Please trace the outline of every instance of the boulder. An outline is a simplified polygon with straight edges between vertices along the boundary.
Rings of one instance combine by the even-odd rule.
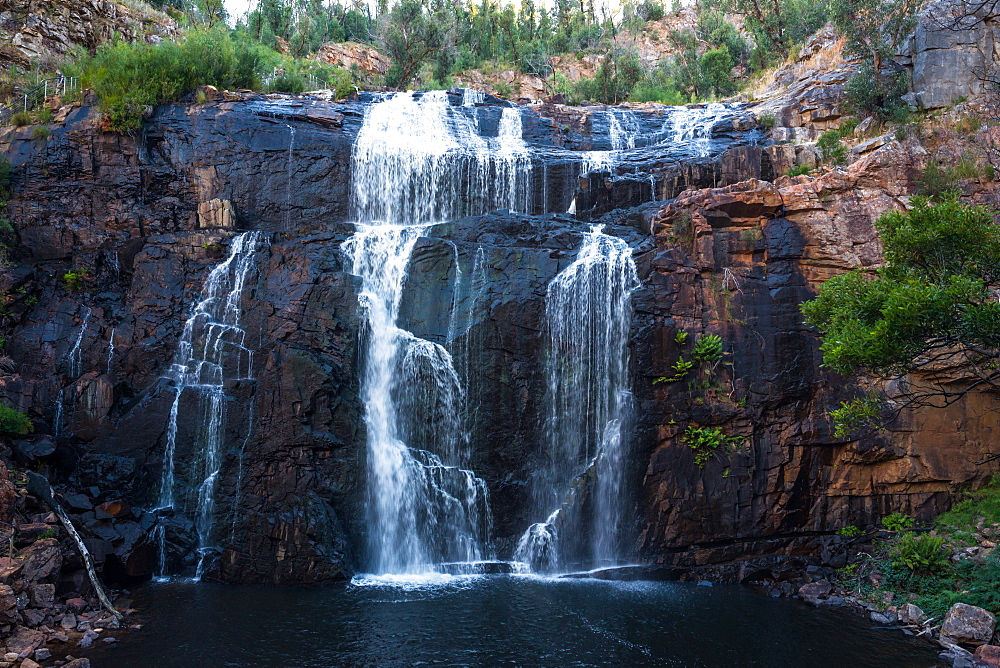
[[[1000,667],[1000,646],[992,645],[980,645],[973,654],[977,662],[986,666],[996,667]]]
[[[905,603],[899,610],[899,619],[900,623],[910,625],[919,625],[926,621],[927,616],[921,608],[911,603]]]
[[[120,499],[105,502],[100,504],[95,507],[95,515],[97,519],[119,519],[127,517],[132,513],[128,503]]]
[[[832,589],[831,583],[824,579],[818,581],[806,584],[799,588],[798,595],[804,600],[815,605],[819,605],[820,600],[827,597],[830,593]]]
[[[956,603],[948,611],[940,630],[941,640],[962,644],[979,645],[991,642],[996,626],[995,616],[985,609],[963,603]]]
[[[63,665],[62,668],[91,668],[91,663],[89,659],[85,658],[78,658],[80,659],[75,659]]]
[[[33,584],[28,587],[29,599],[32,606],[39,608],[45,608],[49,607],[54,603],[55,597],[55,584]]]
[[[71,598],[66,601],[66,606],[72,613],[79,614],[88,608],[88,602],[82,598],[76,597],[75,598]]]
[[[29,582],[38,582],[51,578],[59,573],[62,563],[62,556],[57,539],[48,538],[40,539],[20,552],[20,556],[23,560],[22,571],[23,578]]]
[[[40,664],[33,660],[29,658],[24,658],[20,664],[20,668],[42,668]]]
[[[23,627],[18,627],[15,632],[7,641],[7,652],[16,654],[20,657],[26,657],[43,644],[45,637],[43,632]]]

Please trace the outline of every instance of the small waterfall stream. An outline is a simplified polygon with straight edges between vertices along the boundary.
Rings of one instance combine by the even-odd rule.
[[[173,384],[174,397],[169,413],[157,511],[183,512],[193,515],[197,541],[197,562],[194,579],[200,579],[205,570],[207,557],[212,550],[216,480],[221,467],[226,416],[227,382],[252,378],[253,351],[246,346],[246,331],[241,327],[243,293],[256,270],[255,257],[265,239],[260,232],[244,232],[233,238],[227,258],[211,270],[205,281],[201,294],[184,326],[167,378]],[[182,411],[186,417],[193,415],[194,433],[184,433],[194,442],[192,461],[181,471],[177,459],[179,427]],[[165,544],[168,538],[162,525],[157,529],[160,551],[160,577],[168,574]]]
[[[615,563],[619,556],[619,529],[623,515],[622,477],[627,444],[623,437],[631,402],[627,344],[631,319],[631,292],[639,286],[631,249],[623,240],[604,234],[602,226],[592,226],[575,260],[549,283],[546,301],[548,340],[545,440],[547,464],[533,479],[534,510],[547,519],[529,527],[520,540],[514,557],[536,570],[553,571],[572,565],[600,566]]]

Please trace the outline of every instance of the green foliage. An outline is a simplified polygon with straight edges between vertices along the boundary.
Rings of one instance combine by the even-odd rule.
[[[218,88],[255,88],[259,82],[259,74],[265,67],[265,61],[275,55],[245,37],[222,28],[192,30],[177,42],[165,41],[159,44],[112,42],[100,47],[94,56],[85,58],[74,66],[83,86],[93,88],[100,99],[100,108],[104,114],[109,128],[119,132],[131,132],[137,130],[147,109],[159,104],[176,101],[184,94],[200,85],[212,85]]]
[[[682,346],[687,342],[689,336],[688,332],[679,329],[675,333],[674,340],[677,345]]]
[[[787,176],[792,177],[809,174],[811,170],[807,165],[798,165],[790,168],[786,173]]]
[[[717,335],[709,334],[699,338],[696,342],[694,347],[693,354],[694,359],[702,362],[713,363],[721,359],[724,353],[722,339]]]
[[[11,164],[5,155],[0,155],[0,207],[5,206],[12,194],[12,179],[13,169]]]
[[[86,283],[89,279],[89,272],[85,269],[75,269],[65,273],[62,277],[63,287],[70,292],[77,292],[84,289]]]
[[[642,70],[638,57],[632,53],[609,53],[602,61],[594,77],[577,82],[573,90],[580,98],[594,102],[600,102],[606,104],[616,104],[624,101],[636,86],[642,76]]]
[[[970,498],[961,501],[956,504],[948,511],[937,517],[936,525],[939,530],[955,533],[967,532],[981,521],[985,526],[1000,522],[1000,475],[993,477],[989,484],[970,494]]]
[[[51,134],[51,130],[46,126],[41,125],[33,127],[32,134],[33,139],[38,140],[43,140],[48,138]]]
[[[665,379],[661,382],[677,382],[683,379],[691,370],[694,366],[694,362],[685,360],[682,355],[672,367],[671,367],[674,372],[674,376]]]
[[[895,512],[883,518],[881,522],[887,531],[899,532],[904,531],[913,527],[916,519],[903,513]]]
[[[824,365],[844,374],[865,370],[884,377],[917,369],[932,351],[966,345],[984,352],[1000,350],[1000,306],[990,291],[1000,283],[1000,229],[993,222],[993,211],[985,207],[967,205],[951,198],[936,203],[916,196],[909,211],[885,213],[875,224],[883,243],[885,264],[872,275],[859,270],[836,276],[820,286],[818,298],[803,305],[806,322],[820,329]]]
[[[7,436],[23,436],[33,432],[34,426],[30,419],[23,413],[4,404],[0,404],[0,434]]]
[[[405,88],[413,79],[421,67],[432,55],[440,50],[444,43],[443,26],[424,11],[424,6],[421,0],[401,0],[390,11],[379,31],[379,41],[386,53],[393,61],[385,77],[386,86]]]
[[[721,427],[699,427],[692,424],[687,426],[681,438],[682,442],[694,451],[695,463],[701,469],[714,457],[720,452],[726,452],[741,446],[746,442],[744,438],[724,435]]]
[[[774,113],[766,112],[768,113],[761,114],[758,119],[758,122],[761,127],[768,130],[774,128],[776,124],[776,117]]]
[[[859,68],[858,72],[849,79],[846,88],[846,94],[849,105],[857,114],[874,116],[883,121],[899,121],[906,111],[908,105],[900,98],[907,92],[908,86],[907,75],[903,72],[884,74],[878,71],[870,64],[864,64]]]
[[[40,535],[39,533],[38,539],[44,539],[53,538],[57,537],[57,532],[54,528],[50,528],[43,531]]]
[[[927,534],[916,534],[912,532],[905,532],[899,539],[890,552],[893,565],[904,568],[914,572],[927,573],[933,573],[943,570],[948,564],[944,548],[944,538]]]
[[[876,426],[878,422],[882,407],[882,401],[875,395],[868,395],[842,402],[838,408],[831,411],[830,416],[834,426],[834,438],[846,438],[857,429]]]
[[[935,159],[929,159],[921,175],[918,191],[920,195],[937,198],[947,195],[956,191],[958,184],[954,174],[950,169],[944,168]]]
[[[816,145],[821,151],[824,161],[833,164],[843,164],[846,159],[846,147],[841,141],[841,136],[838,130],[829,130],[822,133]]]
[[[744,17],[746,26],[754,37],[755,47],[750,57],[755,69],[763,69],[771,63],[781,59],[789,54],[795,44],[802,42],[825,24],[828,19],[828,9],[829,3],[812,0],[775,0],[771,2],[759,2],[755,0],[726,0],[721,4],[726,10]]]
[[[17,112],[11,116],[10,123],[16,127],[23,127],[31,124],[32,120],[30,115],[25,112]]]
[[[836,533],[838,535],[850,538],[858,537],[864,534],[863,530],[854,525],[847,525],[837,530]]]

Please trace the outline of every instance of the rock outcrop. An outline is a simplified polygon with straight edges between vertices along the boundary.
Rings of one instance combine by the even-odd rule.
[[[0,44],[0,66],[12,63],[22,68],[32,62],[43,62],[52,65],[76,46],[92,49],[118,35],[124,40],[157,39],[176,34],[177,24],[168,16],[153,9],[144,3],[121,3],[111,0],[0,0]]]

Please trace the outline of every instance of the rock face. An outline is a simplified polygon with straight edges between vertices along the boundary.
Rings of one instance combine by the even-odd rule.
[[[0,5],[0,41],[8,43],[9,47],[0,48],[0,64],[9,63],[25,66],[32,60],[40,60],[51,64],[68,53],[75,45],[91,49],[110,40],[117,34],[123,39],[133,41],[150,36],[154,39],[176,33],[176,25],[170,17],[147,6],[121,3],[110,0],[1,0]]]
[[[997,45],[1000,40],[1000,14],[995,3],[967,3],[960,0],[937,0],[925,5],[919,13],[916,30],[906,46],[901,60],[910,67],[912,74],[912,87],[920,106],[929,109],[951,106],[960,98],[977,96],[987,89],[986,77],[992,73],[997,61]]]
[[[356,279],[339,248],[349,234],[351,146],[362,120],[363,102],[342,105],[275,96],[160,108],[136,138],[102,133],[89,109],[77,109],[42,143],[13,128],[0,134],[14,165],[16,197],[10,208],[23,248],[9,286],[17,327],[8,345],[16,367],[0,378],[2,398],[28,412],[57,447],[43,455],[80,489],[99,486],[81,510],[97,536],[93,545],[120,571],[139,578],[157,566],[136,538],[155,524],[164,528],[169,562],[178,570],[193,568],[196,530],[190,515],[146,512],[156,506],[174,389],[164,380],[191,305],[211,267],[222,261],[234,229],[262,229],[270,238],[254,258],[259,271],[239,296],[254,372],[227,384],[223,447],[214,510],[213,556],[207,576],[231,582],[322,583],[350,576],[364,542],[365,435],[359,391],[363,331]],[[566,210],[575,200],[579,217],[599,222],[634,246],[642,286],[635,294],[630,344],[636,403],[628,477],[636,518],[630,551],[650,562],[687,566],[809,551],[821,536],[849,523],[865,525],[894,510],[926,516],[946,507],[954,489],[983,481],[992,472],[971,463],[990,440],[978,413],[988,399],[976,396],[945,411],[907,414],[886,433],[835,440],[823,415],[850,392],[848,382],[820,370],[817,338],[803,326],[799,306],[822,280],[853,266],[875,266],[881,259],[872,221],[883,211],[900,208],[923,157],[918,147],[889,142],[845,170],[834,170],[819,178],[776,179],[768,151],[745,140],[753,131],[738,113],[721,120],[713,135],[730,147],[721,158],[658,157],[642,150],[622,173],[597,173],[581,181],[564,151],[608,150],[607,110],[543,106],[522,110],[525,137],[537,148],[531,187],[533,212]],[[546,288],[551,279],[572,262],[589,227],[570,214],[520,215],[499,211],[435,226],[415,246],[402,302],[400,327],[449,348],[467,385],[473,469],[490,485],[498,557],[507,557],[527,523],[526,481],[542,460]],[[681,328],[694,338],[710,332],[723,337],[727,366],[674,383],[661,382],[682,353],[674,338]],[[746,445],[699,468],[678,435],[689,425],[719,426]],[[192,435],[201,415],[185,413],[177,419],[176,470],[187,471],[196,457]],[[489,98],[477,106],[481,132],[495,138],[503,104]],[[660,128],[662,110],[634,109],[638,123]]]
[[[316,59],[324,63],[335,65],[350,71],[358,70],[369,75],[385,75],[391,63],[389,58],[370,46],[351,42],[344,43],[330,43],[322,46],[316,55]]]

